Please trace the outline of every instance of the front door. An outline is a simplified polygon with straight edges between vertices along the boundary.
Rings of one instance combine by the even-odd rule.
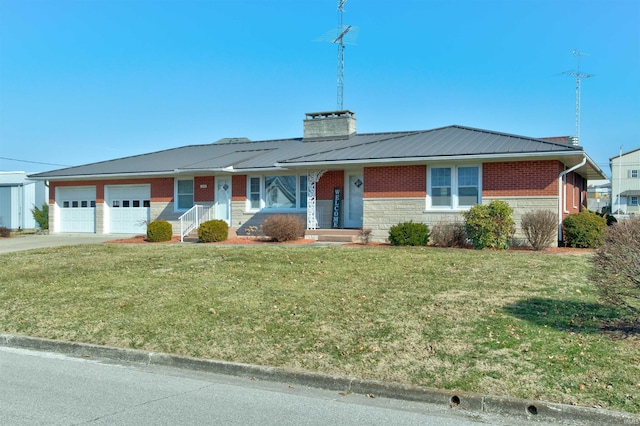
[[[216,184],[215,199],[215,219],[224,220],[227,224],[231,225],[231,178],[227,177],[216,177],[215,180]]]
[[[362,172],[347,172],[345,175],[345,200],[344,223],[344,228],[361,228],[363,224],[363,200],[364,180]]]

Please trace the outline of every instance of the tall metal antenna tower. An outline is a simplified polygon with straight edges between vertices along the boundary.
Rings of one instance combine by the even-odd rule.
[[[575,136],[576,140],[574,142],[575,145],[579,145],[580,141],[580,96],[581,88],[580,84],[582,78],[588,78],[593,76],[591,74],[581,73],[580,66],[581,56],[589,56],[591,55],[581,52],[574,48],[572,54],[577,57],[577,71],[566,71],[562,73],[576,78],[576,121],[576,131]]]
[[[315,41],[327,41],[338,45],[337,78],[337,109],[340,111],[344,110],[344,52],[346,44],[355,44],[355,40],[359,29],[357,26],[345,25],[343,21],[344,6],[347,0],[338,0],[339,21],[339,25],[337,29],[335,28],[326,33]]]
[[[351,25],[345,27],[343,22],[344,6],[347,0],[338,0],[339,22],[339,34],[333,41],[333,43],[338,45],[338,51],[337,84],[337,107],[338,111],[342,111],[344,107],[344,38],[351,29]]]

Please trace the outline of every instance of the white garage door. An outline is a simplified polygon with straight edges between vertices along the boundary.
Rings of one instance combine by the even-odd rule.
[[[84,232],[95,233],[95,218],[96,192],[95,187],[61,187],[56,189],[56,200],[59,207],[60,215],[60,232]]]
[[[107,204],[109,211],[109,233],[146,233],[146,224],[150,218],[150,185],[115,185],[106,187],[106,192]]]

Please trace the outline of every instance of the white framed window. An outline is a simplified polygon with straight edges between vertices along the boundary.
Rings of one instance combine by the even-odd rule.
[[[637,206],[638,204],[638,196],[631,196],[630,198],[629,205],[632,206]]]
[[[469,167],[457,167],[457,190],[458,206],[470,207],[480,202],[479,197],[479,167],[475,166]]]
[[[307,205],[307,175],[269,175],[267,176],[252,176],[248,178],[247,191],[247,210],[252,211],[263,209],[289,211],[287,210],[305,209]]]
[[[261,177],[249,177],[248,193],[247,197],[249,202],[249,210],[257,210],[261,208]]]
[[[188,210],[193,207],[194,203],[194,181],[192,177],[188,179],[175,179],[175,199],[176,201],[174,210],[178,211],[184,211]]]
[[[452,203],[452,189],[451,185],[452,183],[451,168],[435,167],[430,169],[430,180],[431,207],[451,207]]]
[[[633,169],[631,170],[630,171],[630,178],[638,178],[639,176],[639,171],[637,169]]]
[[[307,198],[308,194],[307,187],[307,176],[305,175],[300,175],[299,178],[299,207],[303,209],[307,209]]]
[[[467,209],[480,202],[481,187],[480,183],[481,169],[479,165],[466,165],[462,166],[448,165],[446,166],[428,167],[427,178],[427,209]]]

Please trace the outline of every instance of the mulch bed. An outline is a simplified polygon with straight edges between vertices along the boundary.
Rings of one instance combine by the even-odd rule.
[[[146,235],[138,235],[132,238],[112,240],[104,242],[107,244],[135,244],[150,243]],[[155,243],[153,244],[166,244],[180,242],[180,236],[174,235],[170,241]]]

